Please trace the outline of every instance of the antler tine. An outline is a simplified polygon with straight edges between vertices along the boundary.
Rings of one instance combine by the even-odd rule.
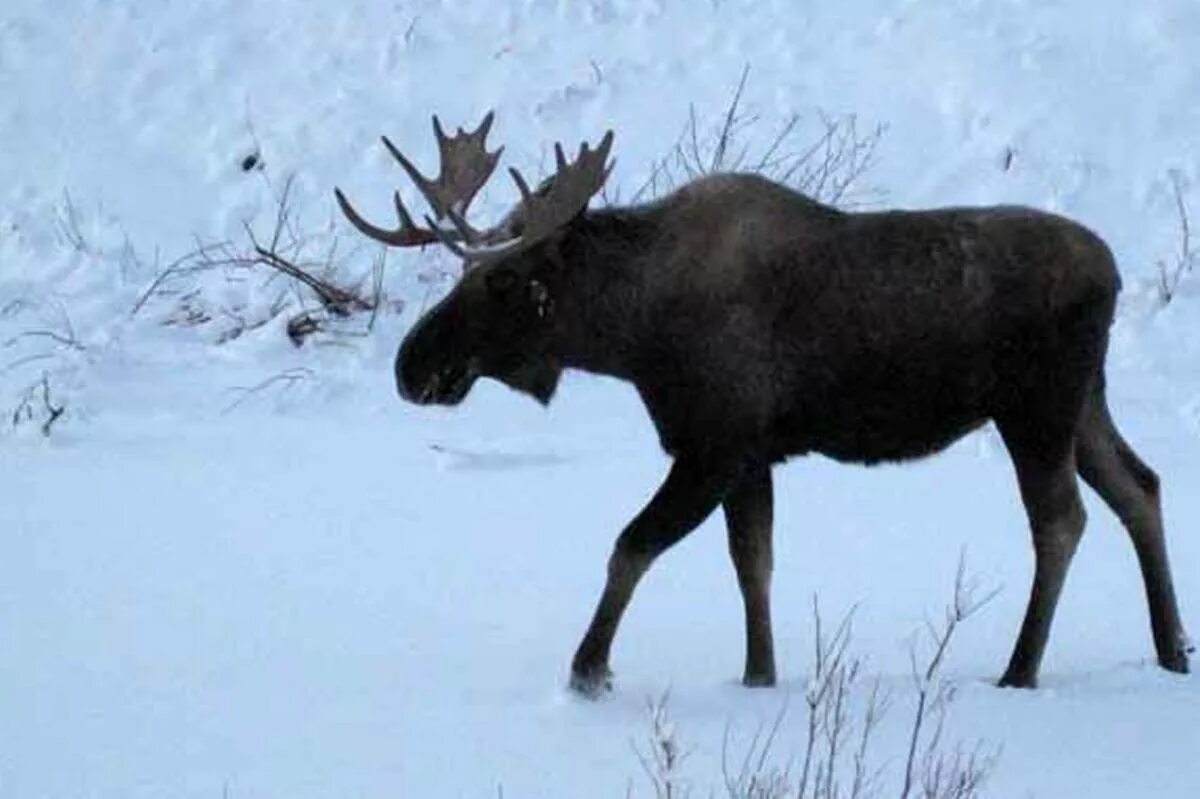
[[[478,137],[482,144],[489,132],[494,121],[494,111],[489,111],[479,125],[476,130],[471,133],[471,137]]]
[[[595,150],[590,149],[586,142],[581,144],[575,161],[567,163],[561,144],[555,144],[556,173],[535,194],[517,169],[510,167],[509,172],[521,195],[520,211],[523,224],[520,236],[506,241],[487,241],[486,234],[482,246],[462,246],[463,258],[469,262],[487,261],[525,249],[548,237],[571,220],[586,207],[589,201],[602,187],[611,172],[612,165],[607,162],[614,138],[613,132],[608,130]]]
[[[417,186],[422,193],[428,200],[427,189],[433,186],[433,182],[424,176],[416,167],[390,140],[386,135],[380,137],[382,142],[394,158],[398,161],[409,177]]]
[[[440,240],[433,232],[416,227],[401,200],[399,192],[394,193],[394,203],[400,223],[396,229],[390,230],[378,227],[365,220],[353,207],[339,188],[335,188],[335,196],[343,213],[353,226],[366,236],[391,246],[404,247],[419,246],[434,243]]]
[[[526,205],[533,201],[533,193],[530,189],[527,183],[521,174],[516,168],[510,167],[509,172],[520,193],[522,202]]]
[[[601,141],[600,146],[597,151],[597,153],[601,162],[606,161],[612,146],[614,139],[614,133],[610,128],[605,134]],[[607,169],[611,172],[611,164]]]
[[[395,210],[402,226],[416,228],[411,216],[404,205],[399,191],[394,191],[393,196]]]

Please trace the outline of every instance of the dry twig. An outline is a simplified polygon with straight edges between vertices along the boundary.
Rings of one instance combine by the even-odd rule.
[[[679,741],[676,727],[669,715],[669,692],[665,692],[657,699],[647,699],[647,708],[651,729],[645,754],[635,743],[631,745],[645,774],[653,786],[656,799],[686,799],[690,794],[690,786],[681,773],[681,767],[689,752],[683,750]]]
[[[1164,259],[1158,260],[1159,278],[1159,296],[1164,306],[1170,303],[1176,294],[1185,275],[1193,270],[1198,257],[1197,253],[1193,251],[1189,217],[1183,194],[1181,173],[1174,169],[1169,172],[1179,223],[1180,238],[1178,251],[1170,263]]]
[[[235,409],[251,397],[273,386],[281,386],[281,391],[286,392],[302,381],[316,376],[312,370],[305,367],[295,367],[283,371],[249,387],[237,386],[229,390],[239,396],[222,409],[222,415],[227,414]]]
[[[38,412],[34,409],[40,398],[42,409],[45,415],[39,427],[43,436],[48,438],[55,422],[62,417],[65,412],[65,406],[60,404],[56,405],[51,398],[51,391],[48,373],[43,373],[42,378],[27,388],[21,395],[11,417],[12,427],[19,427],[22,423],[33,421]]]

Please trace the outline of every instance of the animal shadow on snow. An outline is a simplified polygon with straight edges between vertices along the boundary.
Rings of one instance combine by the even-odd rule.
[[[435,444],[430,447],[436,453],[438,469],[444,471],[503,471],[552,467],[571,462],[571,457],[551,451],[516,451],[494,446],[485,448],[472,449]]]

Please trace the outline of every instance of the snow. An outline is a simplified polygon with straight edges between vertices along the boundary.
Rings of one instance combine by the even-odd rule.
[[[331,188],[339,184],[368,218],[387,225],[396,184],[413,210],[422,207],[377,139],[384,132],[429,173],[435,162],[429,115],[456,129],[498,110],[490,142],[527,175],[550,168],[553,149],[616,130],[614,187],[629,197],[676,139],[694,103],[701,120],[719,116],[748,62],[747,109],[760,115],[763,138],[795,110],[815,136],[820,112],[888,126],[855,201],[875,206],[1024,202],[1073,216],[1100,231],[1116,252],[1126,285],[1110,356],[1110,391],[1118,424],[1164,479],[1168,540],[1186,623],[1200,591],[1200,324],[1200,275],[1192,274],[1165,309],[1156,294],[1157,264],[1179,248],[1171,169],[1199,215],[1200,6],[1190,0],[918,3],[889,0],[812,4],[664,0],[381,2],[6,0],[0,25],[0,453],[0,797],[296,796],[576,796],[652,795],[630,743],[649,734],[646,700],[669,689],[672,724],[690,753],[683,766],[698,796],[721,790],[722,738],[728,728],[736,751],[791,698],[778,745],[781,760],[801,746],[800,700],[811,664],[813,594],[832,619],[856,605],[853,648],[898,696],[876,744],[895,780],[910,707],[909,640],[948,600],[958,555],[1000,595],[958,631],[946,670],[959,687],[950,728],[958,738],[1003,746],[989,796],[1185,796],[1197,792],[1200,683],[1155,669],[1137,564],[1117,520],[1089,493],[1089,530],[1071,571],[1037,693],[993,689],[1015,635],[1033,568],[1025,523],[1003,447],[985,430],[929,462],[868,470],[808,458],[777,469],[776,636],[782,683],[775,691],[741,689],[742,610],[716,517],[663,558],[641,586],[614,647],[615,692],[593,704],[565,691],[566,665],[601,587],[612,539],[656,487],[667,465],[632,388],[604,378],[569,376],[549,410],[485,382],[456,410],[414,408],[396,399],[389,363],[402,332],[449,285],[454,263],[438,252],[389,254],[385,289],[404,311],[383,310],[369,335],[355,319],[294,349],[283,330],[303,295],[281,280],[227,268],[193,276],[131,313],[158,273],[201,241],[240,237],[244,219],[268,233],[285,179],[304,230],[338,234],[350,276],[369,275],[375,251],[337,218]],[[515,191],[499,177],[473,206],[474,219],[499,219]],[[41,436],[43,373],[65,415]],[[170,326],[191,288],[210,323]],[[28,395],[34,422],[11,426],[8,417]]]

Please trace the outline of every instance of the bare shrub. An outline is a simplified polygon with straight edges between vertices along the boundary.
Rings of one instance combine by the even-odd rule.
[[[332,224],[320,229],[304,230],[292,206],[293,177],[288,177],[276,198],[271,228],[264,237],[248,222],[242,223],[242,236],[235,240],[197,242],[195,247],[157,273],[130,311],[135,316],[152,300],[175,296],[177,302],[162,323],[170,325],[200,326],[221,318],[228,323],[216,341],[226,343],[273,321],[286,311],[290,313],[285,328],[290,341],[300,347],[312,334],[332,330],[331,322],[366,314],[364,329],[348,333],[364,335],[372,330],[379,312],[386,307],[399,310],[399,302],[388,302],[384,292],[385,252],[381,252],[373,261],[370,275],[353,280],[345,277],[345,257]],[[206,273],[223,274],[229,283],[244,280],[247,274],[262,275],[262,286],[268,289],[281,277],[288,283],[276,291],[270,302],[248,314],[246,309],[213,304],[195,278]]]
[[[722,771],[728,799],[836,799],[843,797],[862,799],[875,796],[883,768],[872,765],[871,746],[875,732],[890,707],[891,697],[879,678],[864,682],[864,661],[851,653],[853,610],[841,618],[831,632],[826,627],[815,597],[812,608],[814,627],[814,654],[812,671],[804,691],[806,721],[802,754],[781,767],[769,762],[788,708],[786,702],[765,736],[761,730],[752,737],[735,772],[729,765],[729,730],[722,744]],[[854,715],[850,706],[856,702],[864,702],[860,715]]]
[[[722,739],[721,768],[727,799],[874,799],[893,793],[887,787],[893,782],[899,799],[976,799],[997,760],[998,751],[978,742],[970,746],[946,738],[946,723],[955,695],[953,683],[941,675],[947,653],[957,629],[995,596],[995,591],[981,597],[960,559],[951,602],[940,625],[927,625],[927,641],[914,641],[910,653],[916,704],[908,729],[906,751],[888,756],[875,756],[873,746],[879,726],[893,706],[893,696],[878,677],[866,679],[864,660],[851,652],[853,610],[829,629],[814,598],[813,607],[814,634],[812,671],[804,689],[804,736],[798,751],[781,764],[774,758],[784,721],[790,709],[787,700],[770,725],[758,729],[738,757],[731,754],[731,735],[728,726]],[[656,799],[686,796],[691,787],[679,770],[684,757],[675,725],[670,721],[665,697],[650,704],[649,756],[638,749],[638,758],[653,787]],[[884,780],[889,763],[903,763],[903,773],[895,780]]]
[[[64,189],[62,201],[54,208],[55,226],[56,232],[61,242],[77,252],[82,253],[92,252],[92,247],[82,231],[80,213],[68,190]]]
[[[79,340],[67,309],[59,300],[52,298],[36,301],[19,298],[12,301],[0,311],[0,318],[16,315],[24,311],[42,311],[41,327],[28,329],[6,339],[2,346],[6,349],[17,348],[20,344],[35,341],[45,342],[55,347],[81,352],[87,349]]]
[[[1180,171],[1172,169],[1169,174],[1178,217],[1179,231],[1178,249],[1170,259],[1161,259],[1157,262],[1159,278],[1158,288],[1160,301],[1164,306],[1170,303],[1175,296],[1185,276],[1193,271],[1200,255],[1193,250],[1189,216],[1183,195],[1182,178]]]
[[[29,386],[19,394],[17,402],[11,414],[11,424],[13,428],[18,428],[25,424],[37,424],[43,437],[49,437],[53,426],[63,415],[66,409],[64,404],[53,402],[49,373],[43,373],[40,379]]]
[[[691,794],[691,786],[682,773],[682,765],[689,753],[684,750],[679,739],[676,726],[669,716],[669,692],[665,692],[657,699],[647,699],[647,710],[650,728],[644,750],[635,743],[633,749],[645,774],[653,787],[656,799],[684,799]]]
[[[17,297],[0,308],[0,322],[31,317],[22,323],[30,326],[0,341],[0,377],[19,386],[12,394],[5,391],[5,404],[8,408],[9,431],[36,424],[43,436],[49,436],[52,428],[65,414],[66,404],[60,393],[52,391],[52,383],[73,369],[82,359],[87,350],[77,334],[75,326],[64,304],[55,296],[40,298]],[[32,373],[38,374],[37,379],[30,380]]]
[[[965,561],[960,557],[951,604],[945,610],[941,626],[928,625],[926,631],[932,650],[922,667],[918,651],[919,645],[915,641],[910,653],[912,676],[917,696],[917,703],[911,731],[901,799],[906,799],[915,792],[925,799],[966,799],[977,796],[998,755],[996,751],[985,751],[980,743],[968,751],[957,745],[947,749],[944,745],[943,736],[948,710],[954,698],[954,685],[942,677],[940,671],[953,636],[960,625],[996,596],[997,590],[978,597],[978,586],[966,576]],[[926,733],[930,715],[933,719],[933,728]]]
[[[653,164],[650,175],[632,196],[632,203],[658,196],[698,177],[718,172],[741,171],[760,174],[796,189],[819,201],[842,206],[854,206],[859,182],[872,165],[876,149],[886,129],[881,123],[862,131],[856,115],[831,116],[819,113],[819,132],[812,136],[799,113],[789,114],[767,138],[758,138],[766,122],[761,114],[745,109],[743,99],[750,69],[748,65],[743,70],[732,98],[720,117],[710,122],[700,121],[695,105],[690,106],[688,121],[667,154]]]

